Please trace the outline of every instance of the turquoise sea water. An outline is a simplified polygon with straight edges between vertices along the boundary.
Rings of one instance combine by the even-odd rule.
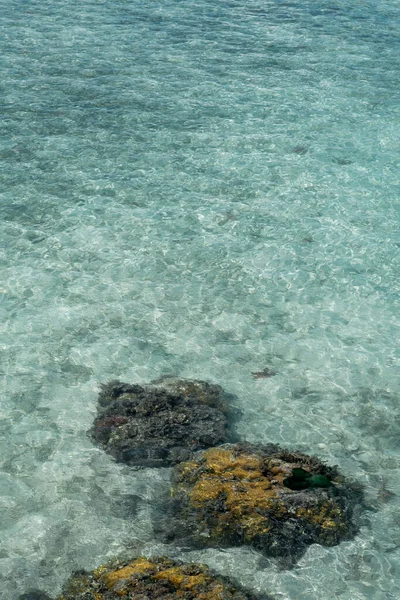
[[[0,129],[0,300],[1,351],[0,598],[12,600],[32,586],[55,594],[73,569],[92,568],[123,551],[164,552],[180,558],[201,560],[255,590],[268,590],[281,600],[394,600],[400,596],[400,352],[399,348],[400,252],[400,4],[398,0],[256,0],[108,0],[0,0]],[[371,508],[361,519],[359,536],[334,548],[312,546],[294,569],[285,571],[249,549],[185,551],[157,543],[151,529],[151,506],[168,486],[168,469],[135,471],[114,463],[85,436],[95,413],[98,384],[113,378],[139,383],[169,373],[216,382],[237,396],[243,415],[238,430],[250,442],[274,442],[315,454],[363,483]],[[277,373],[272,378],[254,379],[250,373],[269,367]]]

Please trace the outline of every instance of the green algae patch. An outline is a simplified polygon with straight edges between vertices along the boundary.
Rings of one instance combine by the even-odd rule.
[[[170,507],[173,519],[168,535],[169,539],[183,538],[201,546],[235,546],[243,544],[251,545],[269,556],[297,556],[303,552],[307,545],[314,543],[331,546],[351,537],[355,531],[352,519],[355,506],[361,501],[359,489],[347,483],[335,468],[326,465],[314,457],[282,449],[276,446],[258,446],[246,444],[220,446],[197,453],[192,460],[181,463],[174,468],[173,474]]]
[[[116,560],[100,567],[89,573],[83,572],[73,575],[67,583],[62,594],[57,600],[116,600],[134,598],[146,600],[172,600],[176,599],[191,600],[272,600],[270,596],[255,596],[245,591],[231,581],[212,572],[205,564],[188,564],[178,561],[174,561],[165,557],[155,558],[140,557],[129,561],[120,561]]]

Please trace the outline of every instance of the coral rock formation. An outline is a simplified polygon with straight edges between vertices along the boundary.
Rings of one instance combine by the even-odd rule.
[[[220,386],[201,381],[189,380],[166,377],[144,386],[127,384],[117,381],[113,381],[103,386],[99,398],[98,414],[88,434],[118,461],[139,466],[168,466],[190,458],[192,452],[232,440],[229,433],[227,395]]]
[[[130,561],[114,561],[98,568],[91,573],[83,572],[73,575],[67,583],[62,594],[57,600],[118,600],[122,598],[130,598],[140,600],[255,600],[255,596],[245,592],[231,583],[228,579],[215,575],[206,565],[196,564],[186,564],[163,557],[159,558],[148,558],[141,557]],[[264,594],[263,600],[272,600]]]
[[[170,503],[168,534],[169,539],[184,539],[197,545],[214,546],[236,546],[242,544],[249,544],[270,556],[299,556],[308,544],[315,543],[331,546],[349,537],[355,532],[351,520],[354,505],[360,500],[360,493],[345,482],[336,469],[327,466],[314,457],[281,449],[277,446],[256,446],[248,444],[227,445],[198,452],[192,460],[176,465],[173,474],[172,499]]]

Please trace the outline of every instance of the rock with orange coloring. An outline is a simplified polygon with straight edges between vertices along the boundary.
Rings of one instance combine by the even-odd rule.
[[[139,557],[132,560],[124,561],[116,560],[98,568],[92,572],[83,572],[73,575],[67,583],[62,594],[57,600],[119,600],[123,598],[130,598],[140,600],[249,600],[273,600],[269,595],[256,596],[247,592],[226,578],[216,575],[205,564],[187,564],[164,557],[156,558]]]
[[[227,546],[250,545],[270,556],[283,556],[297,558],[309,544],[316,543],[331,546],[351,537],[356,529],[352,521],[354,509],[362,502],[360,488],[345,481],[336,468],[327,466],[315,457],[282,449],[275,445],[261,446],[246,444],[230,445],[226,444],[197,453],[192,460],[175,465],[173,473],[172,498],[169,502],[167,540],[184,540],[197,546]]]

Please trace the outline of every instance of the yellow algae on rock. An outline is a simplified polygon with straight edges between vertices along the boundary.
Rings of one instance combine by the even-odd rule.
[[[154,575],[154,578],[159,580],[163,579],[168,581],[173,584],[176,588],[191,589],[205,583],[207,579],[204,573],[202,573],[195,575],[188,575],[183,573],[181,568],[177,567],[172,568],[161,571]]]
[[[107,587],[110,588],[114,587],[117,582],[124,580],[129,579],[132,575],[140,573],[144,573],[154,568],[154,565],[144,558],[140,558],[136,560],[120,569],[109,572],[103,572],[102,577]]]
[[[356,531],[351,521],[353,508],[360,499],[360,491],[345,482],[336,469],[327,466],[314,457],[282,449],[276,446],[259,446],[247,444],[228,444],[197,453],[192,460],[174,467],[172,482],[172,528],[170,538],[182,536],[196,545],[209,546],[250,544],[268,555],[297,557],[307,545],[313,543],[332,545],[351,536]]]
[[[247,592],[227,579],[219,576],[212,572],[205,564],[189,564],[171,560],[165,557],[155,558],[140,557],[127,561],[113,561],[96,569],[90,573],[80,573],[70,578],[66,585],[63,594],[57,600],[116,600],[122,598],[142,598],[148,600],[171,600],[175,599],[194,600],[272,600],[269,595],[256,596]]]

